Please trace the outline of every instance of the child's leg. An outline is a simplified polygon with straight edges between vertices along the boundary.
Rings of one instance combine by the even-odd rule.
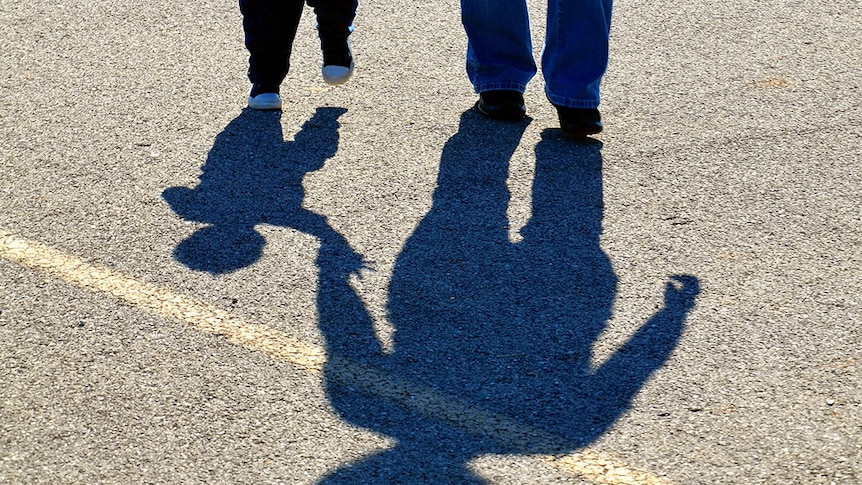
[[[243,27],[245,35],[245,44],[250,54],[248,74],[249,79],[257,88],[262,87],[270,92],[278,92],[278,88],[288,73],[291,50],[304,5],[302,0],[239,0],[240,9],[243,16]]]
[[[337,48],[342,46],[352,31],[352,26],[358,4],[358,0],[307,0],[308,5],[313,8],[317,18],[321,47],[325,51],[331,48]]]
[[[351,49],[347,39],[353,29],[353,22],[358,4],[357,0],[307,0],[308,5],[313,8],[317,17],[319,35],[323,57],[323,63],[322,74],[325,81],[330,84],[340,84],[346,82],[353,72],[353,58]]]

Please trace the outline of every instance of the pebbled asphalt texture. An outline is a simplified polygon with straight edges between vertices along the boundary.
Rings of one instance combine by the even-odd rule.
[[[624,0],[615,4],[610,67],[602,88],[605,132],[584,143],[563,138],[538,76],[525,93],[529,119],[516,124],[486,120],[471,109],[476,98],[462,69],[466,44],[456,2],[362,2],[352,39],[358,67],[344,87],[323,84],[312,12],[307,8],[296,40],[281,113],[245,110],[248,85],[239,11],[235,2],[0,1],[0,230],[225,312],[323,350],[327,362],[317,373],[83,285],[71,284],[34,266],[0,256],[0,483],[636,483],[611,472],[600,478],[549,465],[536,457],[591,451],[670,484],[862,484],[862,43],[862,5],[858,2],[776,0],[661,4]],[[555,441],[502,439],[509,427],[497,418],[554,436]],[[384,397],[367,376],[435,393]],[[538,57],[545,19],[543,2],[530,1]]]

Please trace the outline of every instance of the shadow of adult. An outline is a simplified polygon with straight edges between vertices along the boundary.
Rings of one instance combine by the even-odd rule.
[[[261,223],[292,228],[317,237],[331,256],[340,258],[338,263],[358,269],[361,265],[361,258],[353,252],[345,238],[330,227],[325,217],[302,208],[304,193],[301,180],[309,172],[320,169],[326,160],[336,153],[338,145],[338,119],[346,110],[342,108],[319,108],[290,142],[283,139],[280,112],[245,109],[218,135],[203,168],[199,184],[192,189],[185,187],[173,187],[163,191],[163,197],[177,214],[186,220],[207,224],[177,246],[174,257],[191,269],[217,274],[229,273],[253,264],[261,257],[265,241],[254,227]]]
[[[597,141],[577,143],[561,138],[559,130],[546,130],[536,148],[537,163],[532,191],[533,212],[518,244],[509,241],[506,212],[510,195],[507,186],[508,164],[529,122],[510,124],[489,121],[470,111],[463,113],[459,129],[443,149],[432,208],[407,241],[396,262],[388,296],[388,313],[395,330],[393,354],[383,355],[375,342],[370,321],[344,280],[331,279],[318,302],[322,328],[331,356],[343,356],[408,384],[431,389],[458,402],[560,437],[556,443],[494,440],[494,423],[486,423],[491,433],[455,427],[358,390],[333,360],[327,368],[327,391],[333,407],[350,423],[390,436],[397,442],[392,448],[335,471],[320,483],[484,483],[464,465],[483,453],[558,454],[580,449],[598,439],[626,410],[647,379],[667,361],[683,330],[685,319],[699,291],[697,278],[674,275],[667,284],[663,306],[611,357],[598,367],[591,365],[591,347],[608,323],[617,289],[617,277],[600,245],[603,211],[601,144]]]

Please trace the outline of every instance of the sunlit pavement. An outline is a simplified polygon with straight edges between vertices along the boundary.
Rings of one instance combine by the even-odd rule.
[[[617,2],[602,108],[606,131],[587,144],[563,139],[538,77],[526,93],[529,119],[520,124],[487,121],[470,109],[476,99],[463,72],[464,38],[455,2],[362,4],[353,41],[358,69],[348,84],[334,88],[323,84],[311,10],[300,27],[281,114],[244,111],[247,88],[239,11],[234,3],[148,4],[25,2],[0,2],[0,380],[0,483],[328,483],[853,484],[862,481],[862,235],[862,115],[860,110],[861,6],[781,2],[725,4]],[[543,4],[531,4],[540,52]]]

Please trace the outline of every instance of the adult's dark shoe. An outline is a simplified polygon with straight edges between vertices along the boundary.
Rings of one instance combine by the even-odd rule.
[[[512,90],[494,90],[480,93],[479,100],[476,105],[478,110],[487,117],[494,119],[512,121],[517,121],[521,120],[525,117],[526,111],[523,94],[518,91]]]
[[[555,106],[558,112],[560,123],[560,127],[565,134],[572,138],[581,139],[600,132],[603,130],[603,126],[599,110],[595,108],[575,108]]]

